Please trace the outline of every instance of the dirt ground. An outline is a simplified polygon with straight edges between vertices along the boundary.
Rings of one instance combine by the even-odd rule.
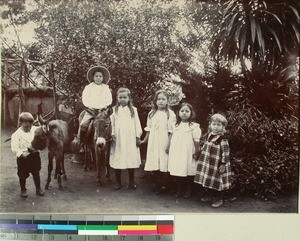
[[[114,183],[105,183],[102,187],[98,187],[96,183],[96,172],[92,171],[84,172],[81,164],[72,163],[73,158],[72,154],[66,154],[65,160],[68,179],[67,186],[63,191],[58,190],[58,186],[56,180],[52,180],[52,188],[45,191],[45,197],[36,196],[34,185],[32,178],[27,179],[27,187],[29,196],[26,200],[19,196],[19,186],[17,174],[17,167],[15,157],[10,148],[10,142],[3,143],[12,134],[12,129],[4,129],[1,134],[1,152],[0,203],[0,212],[39,212],[62,213],[84,213],[88,214],[103,213],[138,213],[142,214],[151,213],[178,213],[182,212],[193,213],[228,212],[232,213],[247,212],[255,212],[266,213],[273,212],[290,213],[297,212],[297,194],[292,194],[288,197],[282,197],[272,201],[265,201],[257,198],[241,197],[232,202],[226,202],[226,205],[218,209],[211,208],[208,204],[204,204],[199,201],[199,196],[195,194],[191,199],[187,200],[183,198],[175,199],[171,193],[167,193],[162,195],[157,195],[150,191],[150,184],[144,177],[143,171],[139,170],[136,174],[136,181],[138,185],[138,189],[134,191],[126,189],[127,179],[127,172],[124,171],[122,176],[123,180],[124,188],[118,191],[113,190]],[[46,150],[41,153],[42,160],[41,181],[44,188],[47,176],[47,167]],[[114,178],[113,171],[112,178]]]

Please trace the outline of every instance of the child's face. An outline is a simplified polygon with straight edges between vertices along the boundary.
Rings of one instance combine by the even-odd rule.
[[[163,94],[162,93],[158,95],[157,99],[156,104],[159,110],[160,109],[165,109],[167,105],[168,101],[167,97]]]
[[[130,99],[128,95],[128,93],[119,93],[118,96],[118,103],[123,106],[125,106],[129,103]]]
[[[32,126],[32,122],[28,121],[25,121],[21,123],[21,127],[24,132],[29,132],[31,130]]]
[[[216,121],[212,121],[210,125],[210,127],[213,133],[219,133],[223,132],[223,126],[220,122]]]
[[[103,80],[103,73],[101,72],[95,72],[94,77],[94,83],[98,85],[102,84]]]
[[[179,111],[179,116],[182,121],[188,121],[190,119],[191,115],[191,111],[187,106],[183,106]]]

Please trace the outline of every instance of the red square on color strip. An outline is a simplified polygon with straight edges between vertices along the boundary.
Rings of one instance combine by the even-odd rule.
[[[157,229],[158,234],[173,234],[173,225],[159,225],[158,224]]]

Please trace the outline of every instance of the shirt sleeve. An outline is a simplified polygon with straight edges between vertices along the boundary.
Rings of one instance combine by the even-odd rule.
[[[15,153],[17,157],[20,157],[21,156],[23,152],[20,148],[20,140],[19,136],[17,132],[16,131],[13,135],[12,133],[11,140],[11,150]]]
[[[103,97],[102,95],[101,100],[103,101],[102,103],[102,107],[100,108],[105,108],[111,105],[112,103],[112,94],[110,89],[108,85],[103,85],[102,87],[103,89],[103,93],[102,91]]]
[[[221,145],[222,157],[221,162],[224,163],[228,163],[230,161],[229,156],[230,152],[228,140],[224,139],[222,139],[220,145]]]
[[[85,86],[85,87],[82,94],[82,102],[85,107],[90,107],[90,92],[88,86]]]
[[[150,114],[151,112],[148,114],[146,127],[143,129],[148,132],[149,132],[151,128],[152,120],[151,121]]]
[[[115,135],[115,123],[116,125],[115,120],[115,106],[113,109],[113,112],[110,117],[111,121],[112,132],[111,135]]]
[[[201,136],[202,133],[200,127],[198,124],[194,124],[197,125],[193,128],[192,133],[193,139],[194,141],[198,141],[199,143]]]
[[[135,121],[135,125],[136,137],[140,138],[142,134],[142,130],[140,121],[137,109],[135,107],[134,110],[135,113],[134,114]]]

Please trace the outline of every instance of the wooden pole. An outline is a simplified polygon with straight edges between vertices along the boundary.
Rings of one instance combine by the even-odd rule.
[[[19,80],[18,87],[20,103],[19,106],[19,114],[25,110],[25,98],[23,90],[22,81],[22,74],[25,62],[23,61],[25,60],[22,60],[20,68]],[[18,127],[20,123],[19,122],[18,120]]]
[[[3,108],[3,125],[6,126],[8,122],[8,111],[7,94],[6,95],[7,87],[6,89],[8,81],[7,75],[8,69],[8,64],[5,60],[4,62],[4,71],[5,69],[3,76],[3,85],[4,87],[2,91],[3,91],[3,104],[2,102]]]
[[[50,71],[49,75],[50,74],[49,78],[53,84],[53,104],[54,102],[55,119],[58,119],[58,105],[57,101],[56,84],[56,80],[54,74],[54,64],[51,64]]]

